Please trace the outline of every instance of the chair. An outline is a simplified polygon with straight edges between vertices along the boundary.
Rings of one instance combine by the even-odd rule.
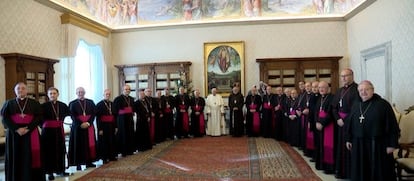
[[[398,110],[399,109],[397,109],[395,104],[393,104],[392,108],[396,117],[397,122],[399,125],[402,115]]]
[[[400,147],[397,152],[397,155],[394,155],[396,163],[397,174],[398,180],[403,180],[403,178],[408,179],[414,180],[414,124],[414,111],[412,111],[407,114],[401,116],[401,119],[399,125],[401,131],[401,135],[399,141],[399,147]]]
[[[6,136],[5,131],[6,131],[3,124],[0,121],[0,156],[3,156],[5,152],[5,148]]]

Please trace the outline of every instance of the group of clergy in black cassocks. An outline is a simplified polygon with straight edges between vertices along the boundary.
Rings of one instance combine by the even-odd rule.
[[[196,96],[189,97],[181,86],[177,95],[172,97],[166,89],[164,95],[157,91],[157,97],[151,97],[152,92],[149,88],[139,92],[139,99],[135,100],[130,95],[131,89],[129,85],[125,85],[121,94],[111,101],[111,90],[104,90],[104,99],[95,105],[93,101],[84,97],[86,91],[81,87],[76,89],[77,99],[70,102],[69,106],[57,100],[59,93],[58,89],[51,87],[48,91],[49,102],[41,104],[27,96],[27,86],[23,83],[18,83],[15,88],[16,98],[7,100],[1,110],[4,125],[7,130],[5,165],[6,180],[45,180],[45,174],[49,175],[48,180],[54,180],[54,174],[67,176],[65,160],[66,155],[65,136],[63,130],[64,117],[70,116],[72,121],[67,158],[69,166],[76,166],[77,170],[82,170],[81,164],[87,167],[95,167],[94,162],[101,158],[104,163],[117,160],[118,155],[125,157],[134,153],[151,149],[155,144],[171,139],[194,137],[201,137],[205,135],[203,111],[205,104],[204,98]],[[321,170],[328,174],[335,174],[335,178],[357,180],[396,180],[392,152],[398,147],[399,129],[394,113],[389,103],[374,92],[374,87],[370,81],[362,81],[359,85],[354,82],[352,69],[344,69],[340,74],[343,85],[335,94],[330,93],[330,86],[326,81],[299,83],[299,91],[286,88],[284,93],[281,87],[277,87],[274,94],[271,87],[262,82],[257,89],[255,85],[245,98],[241,93],[239,84],[234,86],[228,98],[230,134],[236,137],[243,136],[273,138],[278,141],[283,141],[299,149],[314,162],[316,169]],[[96,129],[94,123],[96,118]]]

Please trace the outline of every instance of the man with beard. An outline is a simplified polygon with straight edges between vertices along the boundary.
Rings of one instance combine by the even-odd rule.
[[[1,115],[3,118],[3,124],[8,130],[6,133],[5,160],[5,180],[37,180],[41,181],[46,179],[44,174],[41,159],[40,135],[38,129],[39,124],[41,120],[41,105],[36,101],[27,97],[27,86],[21,82],[16,84],[14,91],[17,97],[6,101],[1,110]]]
[[[230,110],[230,134],[236,137],[239,137],[244,135],[244,131],[245,127],[244,122],[243,112],[244,98],[240,91],[240,87],[236,85],[232,88],[232,92],[228,98],[228,102]]]
[[[42,104],[43,113],[42,132],[41,138],[42,146],[43,160],[45,172],[49,175],[48,178],[50,180],[54,180],[54,172],[62,176],[67,176],[70,174],[65,172],[65,165],[66,151],[65,138],[63,124],[65,117],[70,115],[69,107],[65,103],[58,101],[59,92],[57,88],[53,87],[49,88],[47,94],[50,101]]]

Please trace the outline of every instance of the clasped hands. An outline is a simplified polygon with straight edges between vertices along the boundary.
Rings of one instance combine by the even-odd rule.
[[[80,127],[83,129],[85,129],[89,127],[90,125],[90,123],[88,122],[84,122],[82,123],[81,123]]]
[[[21,136],[22,136],[28,133],[29,131],[28,127],[22,127],[20,128],[19,128],[15,131]]]

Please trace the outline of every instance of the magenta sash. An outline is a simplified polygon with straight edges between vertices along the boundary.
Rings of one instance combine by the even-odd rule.
[[[115,119],[113,115],[102,115],[100,118],[101,121],[104,122],[108,122],[109,123],[114,121]]]
[[[96,158],[96,153],[95,142],[94,127],[92,123],[88,128],[88,135],[89,149],[91,158]],[[79,115],[77,118],[83,123],[88,121],[90,119],[91,115],[87,115],[83,116],[84,115]]]
[[[338,113],[341,119],[345,119],[347,115],[347,113],[341,112]]]
[[[301,129],[306,129],[307,127],[307,125],[305,125],[305,115],[302,114],[301,117]]]
[[[164,111],[166,113],[171,113],[172,112],[171,108],[165,108]]]
[[[150,131],[150,139],[152,144],[156,143],[155,142],[155,117],[153,116],[151,116],[149,125],[150,129],[149,127]]]
[[[253,127],[252,129],[253,133],[259,133],[260,131],[260,119],[259,114],[257,111],[252,113],[253,118],[252,122],[253,120]],[[249,105],[250,110],[256,110],[257,105],[254,104],[250,104],[252,105]]]
[[[311,128],[307,128],[306,131],[306,149],[310,150],[314,150],[315,149],[314,142],[314,137],[313,132],[309,129]]]
[[[266,109],[272,109],[273,108],[271,104],[265,103],[263,103],[263,108]]]
[[[32,159],[32,168],[40,168],[41,166],[40,146],[39,130],[38,130],[36,126],[29,134],[30,134]],[[11,118],[15,124],[28,124],[32,122],[34,117],[34,116],[29,114],[25,114],[23,118],[20,114],[15,114],[11,116]]]
[[[188,114],[186,110],[186,106],[182,104],[179,105],[179,106],[181,110],[185,110],[185,112],[180,112],[182,115],[183,127],[184,131],[188,132],[189,130],[189,118]]]
[[[324,163],[330,164],[334,164],[334,124],[331,123],[324,127],[324,144],[323,142],[324,150],[324,159],[323,157]]]
[[[205,134],[205,123],[204,114],[202,113],[200,113],[199,118],[199,123],[200,127],[199,125],[200,132],[202,135]]]
[[[63,122],[58,120],[45,120],[42,126],[44,128],[61,128],[62,136],[64,139],[64,135]]]
[[[326,118],[327,117],[327,113],[323,110],[320,110],[319,113],[319,118]]]
[[[203,107],[199,106],[193,106],[193,108],[195,111],[196,112],[200,112],[199,117],[199,131],[201,134],[205,134],[205,121],[203,112],[200,111],[202,111],[201,108]]]
[[[128,114],[133,113],[132,107],[128,106],[128,107],[123,108],[125,109],[120,109],[118,112],[118,114]]]

